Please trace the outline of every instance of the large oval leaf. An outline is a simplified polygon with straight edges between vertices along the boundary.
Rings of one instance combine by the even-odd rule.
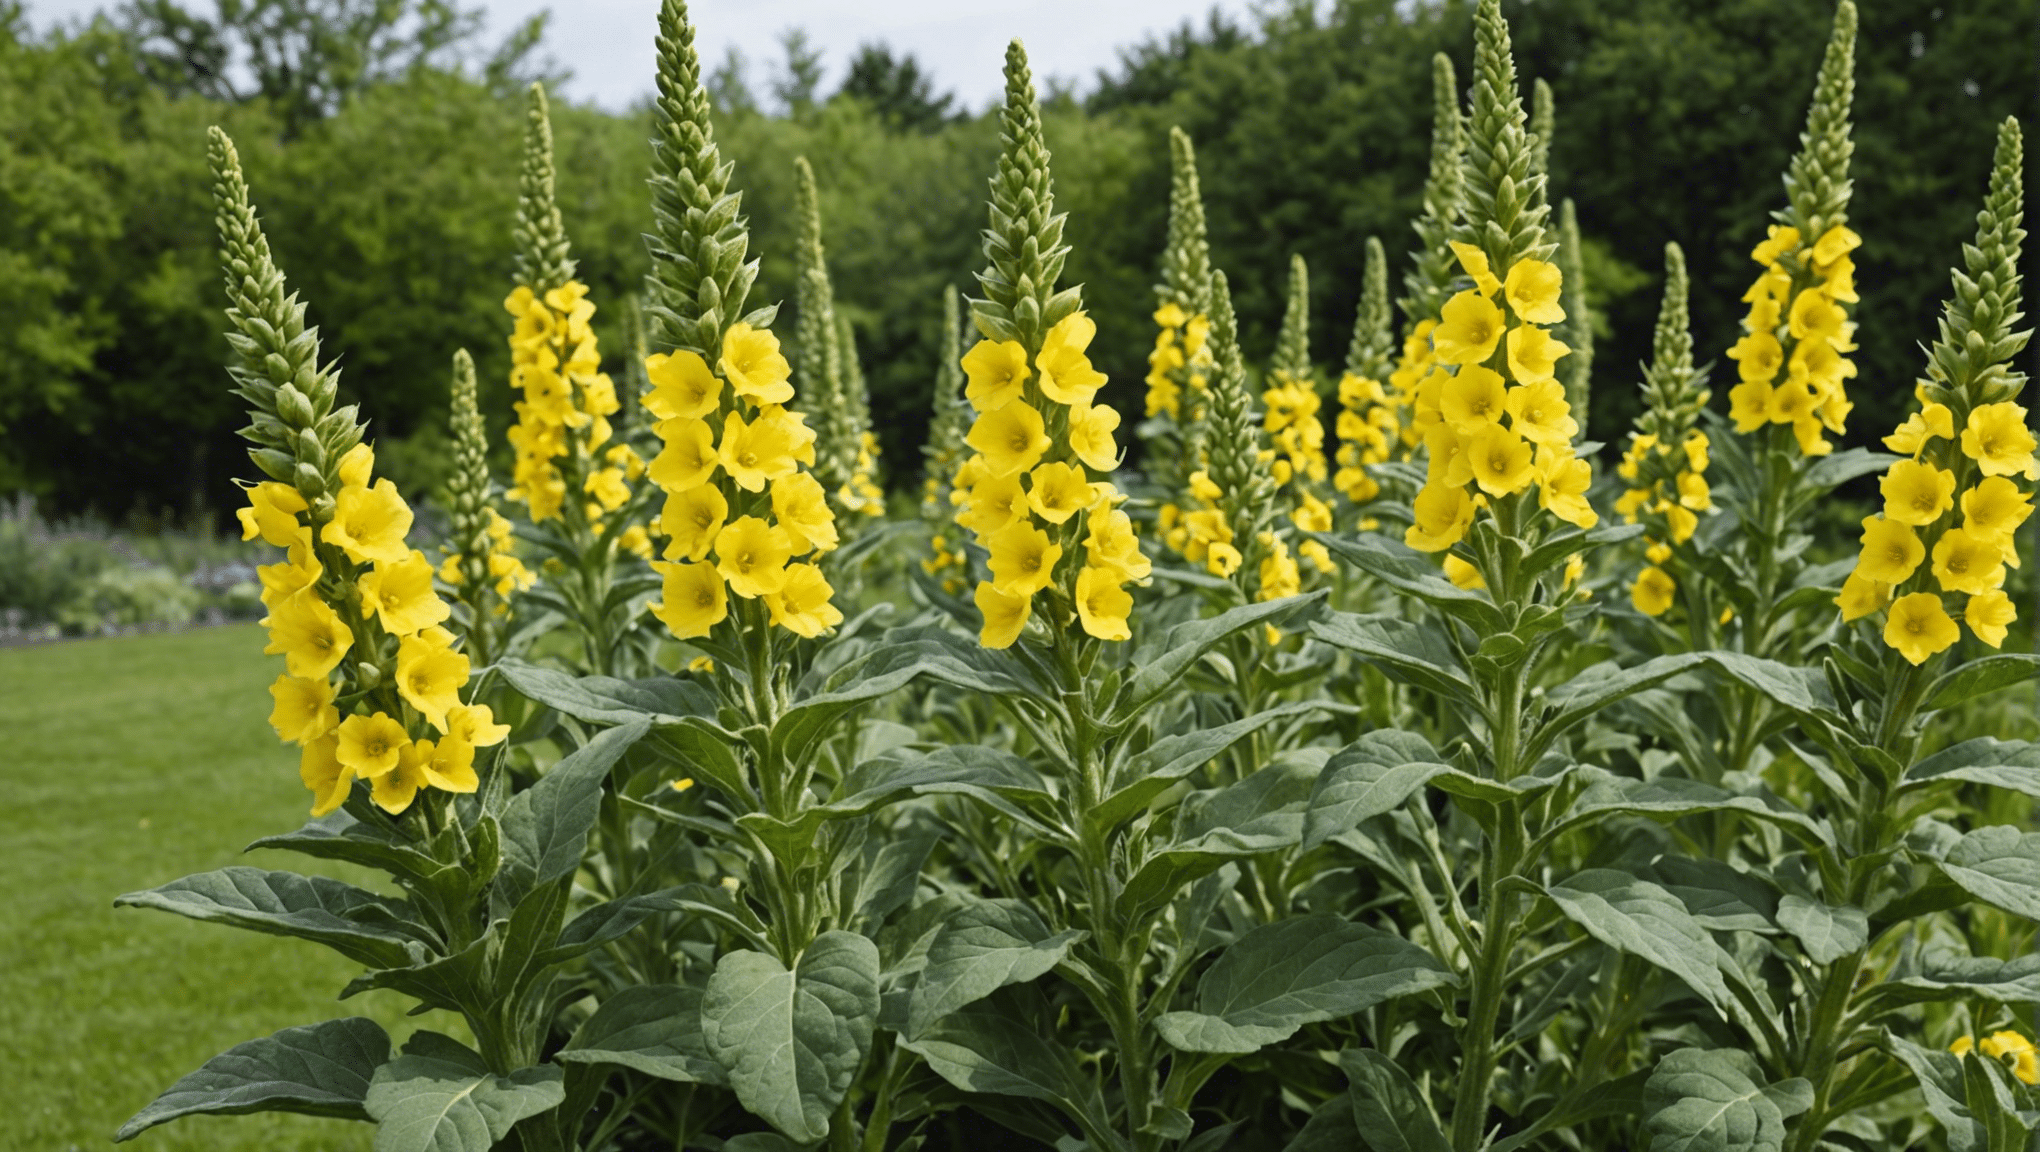
[[[841,1101],[870,1048],[879,1009],[877,949],[869,939],[836,930],[819,936],[788,970],[776,957],[755,951],[725,954],[709,981],[701,1009],[702,1033],[707,1049],[728,1074],[730,1085],[745,1108],[800,1144],[817,1143],[829,1134],[829,1117]]]

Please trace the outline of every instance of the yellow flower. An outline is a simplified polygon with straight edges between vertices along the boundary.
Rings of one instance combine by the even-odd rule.
[[[1829,265],[1846,256],[1861,244],[1861,238],[1845,226],[1839,224],[1832,227],[1817,240],[1811,254],[1813,263],[1817,268]]]
[[[358,443],[343,454],[336,467],[338,477],[343,487],[366,487],[370,485],[373,470],[374,456],[372,448],[367,443]]]
[[[1490,261],[1484,251],[1477,246],[1457,241],[1449,241],[1448,244],[1461,266],[1474,281],[1479,294],[1484,297],[1491,296],[1502,286],[1492,273]]]
[[[1469,290],[1460,292],[1448,300],[1442,308],[1442,322],[1433,330],[1434,352],[1436,359],[1445,364],[1478,364],[1488,359],[1503,336],[1505,320],[1502,310],[1480,293]]]
[[[300,528],[298,541],[289,547],[285,562],[257,567],[257,573],[262,589],[260,596],[263,605],[272,608],[296,593],[312,586],[323,575],[323,566],[318,560],[310,541],[310,528]]]
[[[727,617],[727,603],[724,584],[715,567],[705,562],[694,563],[654,561],[651,566],[663,576],[661,601],[649,605],[653,615],[667,625],[671,633],[678,639],[695,639],[708,635],[712,627]]]
[[[302,529],[296,513],[306,510],[307,504],[294,486],[267,480],[248,489],[249,506],[236,512],[243,528],[243,540],[251,540],[259,536],[271,545],[288,548],[297,542]]]
[[[410,742],[402,723],[379,710],[371,716],[352,715],[343,720],[337,731],[338,743],[336,753],[340,763],[360,777],[372,778],[386,774],[396,767],[401,749]]]
[[[1909,662],[1917,666],[1933,655],[1950,647],[1959,637],[1959,629],[1944,611],[1940,597],[1934,593],[1919,592],[1899,598],[1891,606],[1883,636],[1887,645],[1896,650]]]
[[[1961,438],[1961,446],[1964,454],[1976,461],[1986,476],[2004,476],[2021,475],[2028,479],[2040,479],[2040,468],[2036,468],[2033,453],[2037,442],[2025,422],[2026,410],[2016,403],[2002,402],[1977,406],[1971,411]]]
[[[1082,468],[1058,462],[1052,462],[1036,467],[1030,474],[1029,506],[1047,522],[1059,525],[1092,502],[1092,488]]]
[[[1930,438],[1954,439],[1952,414],[1946,406],[1938,403],[1930,403],[1921,410],[1910,415],[1905,423],[1882,441],[1891,451],[1907,455],[1916,455],[1923,449]]]
[[[1568,456],[1558,457],[1548,449],[1543,454],[1551,458],[1539,462],[1539,505],[1556,516],[1582,529],[1592,528],[1598,521],[1598,515],[1586,498],[1586,493],[1592,482],[1592,471],[1589,461]],[[1674,538],[1682,542],[1685,536],[1678,534],[1675,524]],[[1685,535],[1690,535],[1691,529],[1687,527]]]
[[[334,517],[321,531],[321,540],[341,548],[356,563],[403,561],[409,553],[404,540],[412,524],[413,514],[390,480],[384,478],[373,487],[351,486],[343,488],[336,498]]]
[[[1853,622],[1883,609],[1891,599],[1891,586],[1868,577],[1859,570],[1851,573],[1845,580],[1835,602],[1841,610],[1844,622]]]
[[[2032,512],[2029,495],[2020,491],[2012,481],[2001,476],[1993,476],[1984,479],[1960,497],[1965,529],[1974,535],[1998,541],[2007,561],[2016,567],[2018,559],[2013,535]]]
[[[1444,551],[1460,540],[1471,522],[1475,508],[1472,498],[1463,488],[1451,484],[1426,483],[1413,500],[1413,522],[1405,533],[1405,544],[1414,549],[1427,552]]]
[[[1743,433],[1753,432],[1768,423],[1773,389],[1767,382],[1760,380],[1748,380],[1730,389],[1729,395],[1731,406],[1730,414],[1737,431]]]
[[[774,518],[789,537],[796,554],[804,554],[811,550],[830,551],[838,545],[840,536],[821,484],[806,472],[797,472],[774,481],[771,490],[771,500]]]
[[[691,488],[670,492],[659,516],[659,527],[670,539],[663,556],[669,560],[699,561],[706,556],[727,517],[729,503],[715,484],[702,484]]]
[[[396,563],[379,563],[357,581],[363,607],[377,616],[385,630],[396,636],[407,636],[448,619],[450,608],[435,594],[432,583],[433,567],[422,551],[412,550],[406,558]]]
[[[595,497],[605,511],[612,511],[624,504],[631,497],[622,468],[602,468],[591,473],[584,483],[584,491]]]
[[[1152,314],[1153,321],[1162,329],[1171,329],[1183,327],[1188,318],[1182,308],[1172,300],[1159,308]]]
[[[1535,478],[1532,447],[1513,430],[1496,425],[1491,425],[1470,437],[1465,448],[1475,482],[1490,496],[1501,496],[1524,490]]]
[[[1999,545],[1996,540],[1974,536],[1962,528],[1952,528],[1943,533],[1933,550],[1932,571],[1944,591],[1957,591],[1975,595],[2001,586],[2005,575]]]
[[[1119,413],[1109,405],[1074,404],[1070,407],[1068,438],[1070,446],[1082,462],[1093,469],[1103,472],[1113,471],[1119,464],[1119,454],[1113,435],[1121,421]]]
[[[1800,292],[1793,301],[1788,318],[1788,330],[1794,338],[1805,341],[1835,341],[1842,337],[1846,315],[1842,309],[1817,288],[1809,288]]]
[[[786,565],[794,550],[787,531],[755,516],[742,516],[733,521],[718,534],[714,547],[718,561],[716,570],[732,591],[741,596],[753,598],[781,592],[787,579]]]
[[[786,569],[784,585],[780,591],[765,598],[771,622],[801,636],[811,638],[843,621],[842,613],[830,603],[833,591],[819,567],[809,564],[795,564]]]
[[[1674,543],[1684,543],[1690,539],[1697,527],[1697,517],[1689,509],[1666,502],[1657,509],[1665,516]]]
[[[988,565],[996,588],[1010,596],[1028,597],[1047,587],[1052,580],[1054,568],[1062,553],[1060,545],[1053,543],[1046,534],[1024,519],[1005,527],[985,541],[990,553]]]
[[[1025,515],[1029,502],[1018,475],[999,478],[986,478],[968,490],[966,509],[957,516],[957,523],[972,530],[981,539],[988,537]]]
[[[1507,409],[1507,386],[1499,374],[1476,364],[1465,365],[1445,384],[1440,406],[1441,414],[1463,436],[1472,436],[1498,421]]]
[[[1554,380],[1554,364],[1560,358],[1569,354],[1571,350],[1566,344],[1552,337],[1544,329],[1532,326],[1519,326],[1509,330],[1506,337],[1506,359],[1512,377],[1520,384],[1530,385]]]
[[[980,340],[961,360],[967,379],[966,396],[979,411],[999,408],[1022,397],[1025,382],[1032,376],[1024,346],[1015,341]]]
[[[661,421],[654,429],[664,442],[662,450],[650,463],[648,471],[652,480],[668,493],[695,488],[707,483],[713,476],[718,460],[712,427],[705,421],[685,416]]]
[[[1279,540],[1273,542],[1274,551],[1262,561],[1259,567],[1259,599],[1264,601],[1278,599],[1299,594],[1301,590],[1301,575],[1297,564]]]
[[[492,746],[507,738],[511,730],[509,726],[495,722],[491,708],[487,704],[455,705],[447,713],[446,734],[476,747]]]
[[[1914,460],[1904,460],[1892,466],[1880,482],[1880,489],[1885,501],[1885,517],[1907,524],[1921,526],[1932,524],[1952,507],[1956,479],[1953,472]]]
[[[424,767],[425,750],[421,745],[408,744],[399,750],[397,762],[392,769],[371,779],[371,796],[376,805],[393,814],[404,812],[415,799],[417,792],[430,784]]]
[[[1503,285],[1505,297],[1519,318],[1532,324],[1552,324],[1566,319],[1559,301],[1562,284],[1562,274],[1556,265],[1542,260],[1526,259],[1517,261],[1509,270]]]
[[[1443,561],[1443,569],[1445,576],[1456,586],[1468,590],[1485,588],[1486,584],[1477,567],[1455,555],[1447,553]]]
[[[1427,431],[1424,441],[1428,455],[1426,483],[1441,483],[1456,487],[1470,482],[1472,478],[1471,464],[1465,453],[1467,438],[1458,434],[1450,424],[1441,422]]]
[[[1746,333],[1727,353],[1728,358],[1737,361],[1740,379],[1745,383],[1770,381],[1775,378],[1784,361],[1784,351],[1779,341],[1767,329]]]
[[[1771,224],[1768,228],[1766,241],[1760,243],[1751,253],[1751,258],[1760,265],[1771,266],[1785,253],[1796,250],[1802,237],[1796,228],[1788,225]]]
[[[1670,575],[1657,566],[1648,566],[1641,571],[1631,590],[1631,601],[1636,610],[1648,616],[1655,617],[1667,612],[1675,601],[1676,583]]]
[[[1245,559],[1238,549],[1228,542],[1214,542],[1209,545],[1207,552],[1207,569],[1211,574],[1224,578],[1229,578],[1238,571]]]
[[[340,719],[334,704],[334,691],[328,679],[296,677],[285,674],[271,685],[270,692],[276,702],[269,720],[282,742],[307,745],[324,737],[338,726]]]
[[[1713,507],[1711,500],[1711,490],[1704,476],[1696,472],[1682,471],[1676,477],[1675,486],[1679,494],[1679,502],[1682,507],[1695,511],[1706,511]]]
[[[1330,507],[1307,491],[1299,494],[1298,506],[1291,513],[1292,522],[1300,529],[1307,532],[1330,532],[1334,526]]]
[[[1895,586],[1904,582],[1925,558],[1925,549],[1912,527],[1874,514],[1862,521],[1861,551],[1855,571],[1876,582]]]
[[[731,326],[724,334],[719,366],[735,391],[760,405],[783,404],[792,398],[794,392],[790,382],[791,366],[781,353],[778,339],[769,330],[755,329],[741,321]]]
[[[325,679],[352,647],[353,635],[334,610],[308,589],[293,595],[274,605],[263,622],[271,631],[264,653],[285,655],[287,669],[291,675],[309,679]]]
[[[1101,513],[1093,513],[1087,522],[1089,530],[1085,540],[1087,567],[1112,571],[1117,581],[1146,580],[1151,574],[1151,563],[1142,553],[1130,518],[1124,512],[1114,509]]]
[[[1097,390],[1106,382],[1106,377],[1094,368],[1084,353],[1096,332],[1096,325],[1084,312],[1076,312],[1058,322],[1046,335],[1036,361],[1041,374],[1040,383],[1043,394],[1052,400],[1067,405],[1090,404]]]
[[[974,601],[981,614],[983,622],[980,637],[981,646],[991,649],[1005,649],[1015,642],[1028,619],[1031,611],[1031,598],[1026,595],[1010,595],[997,589],[991,582],[979,582],[974,595]]]
[[[761,412],[755,421],[747,423],[735,412],[727,413],[717,460],[739,487],[750,492],[762,492],[769,482],[794,473],[798,466],[795,454],[799,449],[799,427],[785,417],[783,408]]]
[[[315,795],[310,814],[315,817],[325,816],[340,807],[348,797],[355,776],[352,770],[341,764],[337,756],[338,737],[328,735],[304,745],[301,753],[300,774],[302,782]]]
[[[469,678],[470,662],[466,656],[421,637],[407,636],[400,641],[397,663],[397,686],[400,696],[439,729],[445,732],[449,711],[460,704],[459,691]]]
[[[1563,386],[1548,375],[1543,381],[1509,389],[1506,404],[1515,431],[1530,442],[1551,448],[1568,448],[1579,431],[1577,422],[1570,416]]]
[[[715,410],[719,402],[722,384],[699,354],[685,349],[669,353],[651,354],[645,361],[646,375],[654,388],[642,398],[643,407],[659,420],[703,418]]]
[[[1124,641],[1131,637],[1128,619],[1133,603],[1132,598],[1120,585],[1114,572],[1086,566],[1079,571],[1075,587],[1076,603],[1082,627],[1086,633],[1101,640]]]
[[[1969,597],[1963,618],[1978,638],[1993,648],[2000,647],[2007,634],[2009,625],[2017,619],[2017,611],[2009,596],[2000,588],[1992,588]]]
[[[999,408],[979,413],[965,441],[983,457],[985,470],[993,477],[1008,477],[1031,469],[1051,447],[1041,414],[1023,401],[1014,401]]]

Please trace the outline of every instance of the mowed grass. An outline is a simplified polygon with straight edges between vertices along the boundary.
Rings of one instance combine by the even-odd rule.
[[[0,651],[0,939],[0,1149],[39,1152],[106,1148],[120,1124],[178,1078],[238,1042],[343,1014],[375,1017],[400,1041],[419,1025],[465,1035],[441,1012],[407,1020],[408,1001],[392,993],[370,993],[341,1004],[334,997],[359,969],[318,945],[189,921],[152,910],[113,908],[116,895],[232,864],[320,872],[371,885],[382,878],[284,853],[241,853],[249,841],[302,824],[310,798],[297,780],[295,748],[281,747],[265,722],[281,660],[261,655],[262,630],[243,626]],[[305,1116],[188,1117],[142,1134],[132,1148],[197,1152],[366,1152],[373,1137],[368,1125]]]

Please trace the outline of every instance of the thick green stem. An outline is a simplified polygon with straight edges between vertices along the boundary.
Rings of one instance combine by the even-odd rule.
[[[1846,1037],[1843,1026],[1854,985],[1865,954],[1859,951],[1844,957],[1829,969],[1814,1011],[1799,1072],[1814,1085],[1813,1107],[1797,1118],[1786,1152],[1812,1152],[1828,1124],[1837,1058]]]

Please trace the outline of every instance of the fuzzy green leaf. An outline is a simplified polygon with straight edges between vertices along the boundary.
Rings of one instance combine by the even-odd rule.
[[[378,1123],[374,1152],[487,1152],[503,1141],[517,1122],[556,1107],[565,1099],[562,1068],[552,1065],[524,1068],[502,1077],[492,1073],[479,1055],[446,1036],[422,1031],[405,1044],[403,1055],[377,1069],[366,1095],[366,1111]]]
[[[1590,869],[1546,890],[1564,914],[1605,945],[1635,955],[1675,975],[1727,1017],[1732,998],[1719,969],[1720,948],[1675,896],[1656,884],[1613,869]]]
[[[2023,682],[2040,673],[2040,654],[2016,653],[1998,653],[1962,663],[1936,680],[1926,695],[1924,708],[1931,710],[1946,709]]]
[[[916,1039],[945,1016],[979,1000],[1008,985],[1030,982],[1051,971],[1086,933],[1077,930],[1054,933],[1034,910],[1019,901],[1002,899],[973,902],[946,922],[929,944],[926,966],[912,992],[905,1036]]]
[[[602,676],[577,676],[507,658],[494,665],[514,690],[532,700],[587,723],[614,726],[644,718],[661,725],[676,724],[688,717],[714,719],[719,703],[713,691],[694,681],[670,676],[631,681]]]
[[[598,734],[585,745],[559,760],[533,787],[512,797],[502,816],[503,874],[517,894],[574,873],[580,865],[588,831],[596,820],[602,787],[612,766],[649,730],[650,721],[637,715]]]
[[[1237,607],[1215,616],[1174,626],[1155,645],[1144,645],[1132,658],[1133,673],[1115,701],[1111,714],[1113,724],[1130,722],[1178,681],[1198,659],[1230,637],[1259,626],[1280,626],[1300,612],[1317,607],[1329,593],[1323,589],[1311,593]]]
[[[1666,1055],[1652,1073],[1645,1090],[1646,1130],[1651,1136],[1649,1152],[1780,1152],[1786,1133],[1784,1120],[1812,1106],[1812,1086],[1798,1077],[1769,1087],[1759,1084],[1760,1073],[1752,1059],[1738,1050],[1685,1048]]]
[[[1436,750],[1421,737],[1398,729],[1371,731],[1332,755],[1315,783],[1304,818],[1303,848],[1307,851],[1369,820],[1397,809],[1432,778],[1450,769]]]
[[[1952,781],[1974,783],[2003,788],[2040,799],[2040,744],[2023,741],[2003,741],[1987,736],[1963,741],[1922,760],[1906,772],[1901,790],[1909,790]]]
[[[1372,1049],[1349,1049],[1341,1053],[1338,1061],[1350,1080],[1349,1095],[1361,1141],[1369,1152],[1449,1152],[1450,1145],[1422,1092],[1403,1069],[1383,1053]]]
[[[1869,918],[1862,909],[1852,906],[1837,907],[1793,894],[1781,897],[1776,916],[1777,922],[1799,940],[1808,957],[1820,964],[1828,965],[1867,946],[1869,938]]]
[[[1918,1083],[1927,1112],[1944,1128],[1949,1152],[1985,1152],[1986,1138],[1982,1125],[1977,1122],[1963,1098],[1963,1059],[1943,1049],[1923,1047],[1886,1031],[1883,1042],[1888,1051],[1911,1072]]]
[[[641,985],[621,989],[602,1003],[555,1058],[564,1063],[613,1064],[669,1081],[727,1085],[727,1074],[705,1045],[701,1021],[702,989],[671,985]]]
[[[287,1112],[355,1120],[369,1119],[364,1103],[374,1071],[389,1058],[390,1041],[380,1025],[366,1018],[352,1017],[282,1030],[270,1036],[238,1044],[183,1077],[123,1125],[113,1139],[121,1143],[156,1125],[182,1116],[198,1114],[235,1115],[262,1112]]]
[[[1127,782],[1085,815],[1086,822],[1098,829],[1111,830],[1141,812],[1154,798],[1244,738],[1276,721],[1323,708],[1317,701],[1286,704],[1215,728],[1163,736],[1143,751],[1131,757],[1114,771],[1113,779]]]
[[[319,942],[362,964],[377,968],[401,968],[421,962],[425,954],[421,944],[387,924],[399,902],[329,878],[235,866],[212,872],[187,876],[152,890],[125,894],[115,899],[115,906],[148,907],[273,935],[295,937]]]
[[[1957,842],[1941,861],[1942,870],[1957,885],[1977,899],[2012,914],[2032,919],[2040,919],[2040,833],[2023,833],[2015,827],[2000,825],[1974,830]]]
[[[871,941],[844,931],[822,933],[801,955],[791,972],[774,956],[748,951],[724,955],[710,978],[701,1007],[702,1033],[707,1049],[729,1074],[730,1085],[744,1107],[799,1143],[815,1143],[828,1136],[830,1116],[844,1096],[870,1048],[879,1009],[877,949]]]
[[[1456,654],[1437,625],[1389,615],[1363,615],[1335,612],[1311,624],[1311,634],[1322,641],[1358,653],[1390,677],[1470,708],[1476,706],[1479,699]]]

